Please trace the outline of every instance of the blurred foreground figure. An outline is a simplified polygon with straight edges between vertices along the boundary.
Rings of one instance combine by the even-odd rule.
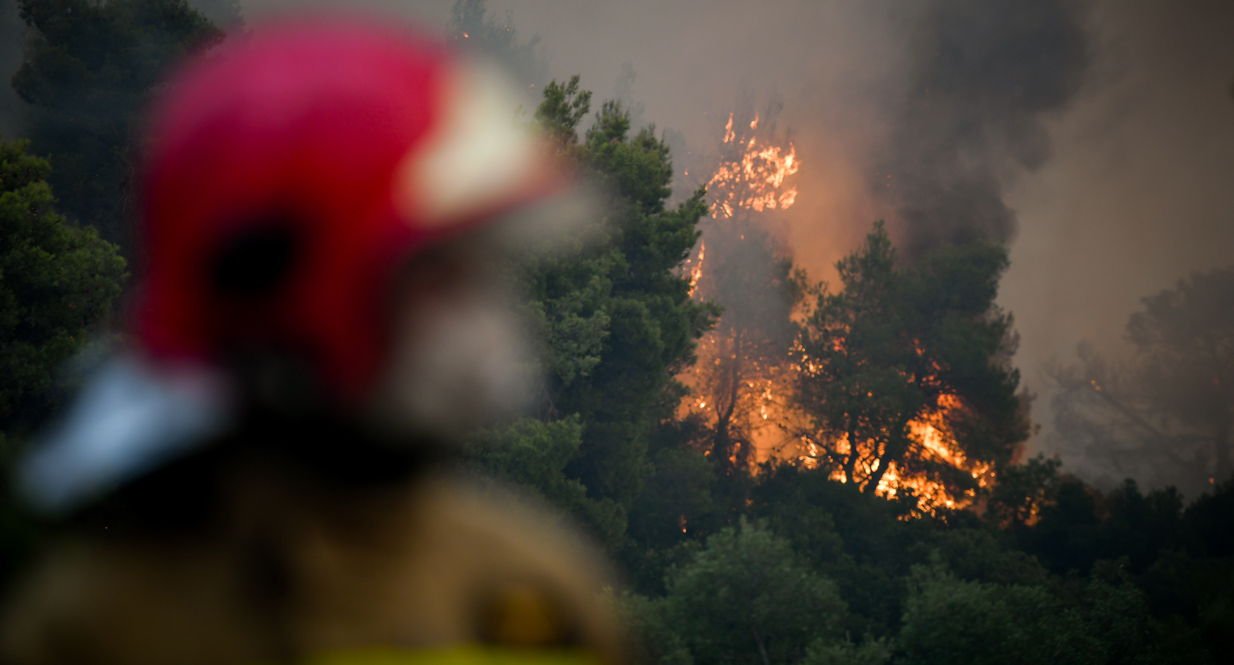
[[[173,80],[156,111],[142,184],[145,265],[134,333],[136,349],[100,368],[66,419],[23,463],[19,488],[35,509],[75,524],[6,608],[0,643],[0,662],[24,665],[65,664],[513,662],[616,663],[615,629],[597,601],[606,568],[576,535],[509,497],[432,469],[465,429],[518,408],[529,392],[522,338],[490,268],[501,222],[561,189],[545,151],[512,126],[512,105],[493,80],[397,30],[338,20],[294,22],[257,31],[249,41],[202,58]]]

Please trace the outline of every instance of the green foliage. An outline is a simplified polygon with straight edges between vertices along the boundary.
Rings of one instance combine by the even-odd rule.
[[[1174,662],[1161,658],[1161,654],[1153,653],[1161,642],[1160,628],[1150,616],[1144,593],[1129,580],[1122,566],[1108,566],[1108,571],[1096,571],[1085,592],[1085,632],[1100,644],[1104,653],[1103,663],[1141,663]]]
[[[648,127],[631,138],[628,115],[617,104],[605,104],[583,144],[579,144],[576,127],[589,109],[589,93],[579,90],[577,77],[565,85],[550,83],[535,118],[566,147],[574,146],[580,166],[615,194],[607,214],[593,222],[593,244],[572,257],[548,256],[526,265],[521,279],[530,295],[529,309],[540,325],[550,379],[543,411],[549,419],[577,414],[584,425],[581,448],[567,469],[567,474],[582,481],[594,496],[610,498],[629,508],[655,469],[647,454],[647,430],[668,415],[681,389],[672,376],[691,360],[694,342],[710,324],[712,309],[689,300],[687,283],[677,272],[697,238],[695,226],[707,210],[700,191],[672,210],[665,207],[672,172],[668,148]]]
[[[981,244],[944,248],[909,266],[900,266],[884,225],[878,222],[860,249],[837,264],[844,290],[833,294],[823,287],[800,337],[801,371],[795,400],[811,423],[806,433],[822,452],[819,460],[828,468],[842,471],[847,480],[872,493],[893,462],[902,474],[928,478],[958,492],[976,490],[976,481],[969,473],[937,459],[911,431],[909,423],[939,412],[968,462],[1007,464],[1029,431],[1016,391],[1019,373],[1007,363],[1014,346],[1010,318],[994,304],[999,279],[1008,262],[1005,247]],[[959,399],[959,408],[944,408],[949,399]]]
[[[694,660],[683,640],[669,626],[670,617],[666,616],[665,605],[662,600],[627,593],[620,596],[607,591],[607,600],[612,603],[624,629],[630,662],[651,665],[693,665]]]
[[[904,587],[900,578],[909,567],[923,559],[924,552],[914,548],[914,544],[928,538],[931,525],[923,520],[903,521],[910,507],[863,493],[853,485],[831,481],[826,470],[782,465],[770,470],[751,491],[751,512],[777,533],[788,539],[811,563],[814,568],[835,581],[854,615],[852,622],[846,627],[854,634],[884,635],[893,630],[900,618]]]
[[[1042,453],[1021,465],[1005,465],[998,474],[998,481],[989,498],[986,517],[1003,526],[1022,526],[1030,522],[1044,507],[1055,499],[1058,490],[1060,461],[1056,459],[1046,459]]]
[[[846,608],[833,583],[810,570],[793,551],[788,542],[763,529],[746,522],[727,528],[708,538],[707,545],[690,563],[671,573],[667,582],[667,595],[647,609],[671,637],[669,643],[661,643],[661,653],[678,654],[683,647],[696,663],[790,663],[802,660],[808,647],[817,640],[837,641],[842,634]]]
[[[592,91],[580,90],[580,76],[574,75],[563,85],[554,80],[545,87],[542,101],[534,114],[534,118],[540,129],[558,144],[559,150],[563,152],[578,145],[577,126],[590,110]]]
[[[1037,555],[1052,572],[1065,573],[1072,571],[1087,573],[1098,556],[1097,535],[1100,525],[1096,498],[1097,493],[1074,479],[1068,479],[1060,485],[1055,500],[1042,510],[1038,522],[1024,536],[1026,550]]]
[[[610,499],[595,500],[588,498],[586,489],[579,481],[565,477],[563,470],[580,446],[582,428],[576,417],[554,422],[524,419],[505,429],[481,431],[474,436],[471,446],[480,467],[494,476],[518,484],[565,511],[578,517],[602,540],[609,543],[617,541],[625,530],[625,510]]]
[[[1035,558],[1016,548],[1014,540],[1002,532],[979,528],[952,528],[938,531],[929,544],[940,559],[959,579],[1007,585],[1047,586],[1050,582],[1048,572]]]
[[[0,142],[0,377],[0,437],[24,434],[47,413],[56,370],[86,342],[97,323],[106,316],[127,275],[116,246],[101,240],[93,228],[71,226],[52,207],[54,200],[47,179],[52,170],[48,161],[27,154],[28,141]]]
[[[1134,481],[1128,480],[1120,487],[1103,496],[1072,478],[1060,484],[1056,499],[1041,511],[1040,518],[1032,530],[1022,533],[1023,547],[1035,554],[1053,571],[1063,573],[1073,570],[1086,574],[1097,560],[1126,557],[1135,573],[1141,573],[1167,549],[1183,544],[1182,499],[1174,490],[1169,489],[1142,495]]]
[[[633,138],[629,138],[631,125],[629,113],[616,101],[605,101],[593,125],[587,130],[585,145],[588,156],[600,175],[601,182],[610,186],[642,216],[655,215],[664,211],[664,202],[671,195],[672,167],[668,145],[655,137],[655,125],[641,129]],[[652,260],[671,261],[673,265],[680,264],[698,236],[692,228],[679,230],[689,242],[680,255],[669,254],[657,257],[644,257]],[[626,249],[655,250],[656,246],[628,245]]]
[[[1101,643],[1086,633],[1081,617],[1067,609],[1043,588],[1013,585],[1005,586],[962,581],[936,565],[914,567],[903,623],[897,642],[902,657],[896,662],[911,664],[955,663],[1003,665],[1047,663],[1100,663]]]
[[[544,495],[599,531],[614,551],[621,550],[627,515],[633,511],[647,519],[637,533],[670,550],[674,544],[665,531],[709,508],[708,476],[703,458],[665,451],[653,458],[647,445],[652,429],[670,416],[684,389],[673,377],[692,360],[695,341],[710,324],[716,308],[691,301],[680,267],[697,238],[696,225],[707,209],[701,190],[674,208],[666,208],[672,169],[668,146],[648,127],[631,136],[630,116],[616,103],[605,104],[582,142],[577,127],[590,110],[591,93],[580,88],[577,75],[564,84],[553,81],[545,87],[543,101],[534,115],[537,126],[555,140],[560,155],[613,195],[605,211],[579,231],[572,252],[543,252],[517,266],[516,277],[528,297],[525,309],[541,344],[540,354],[547,379],[540,406],[540,422],[524,421],[507,432],[486,434],[494,445],[479,456],[483,465]],[[642,497],[648,481],[670,495]],[[684,508],[668,508],[668,501],[685,499]]]
[[[831,642],[820,640],[810,645],[802,665],[882,665],[891,661],[893,651],[891,642],[884,639],[869,639],[858,645],[846,640],[841,642]]]
[[[705,517],[712,509],[713,488],[716,479],[714,467],[708,458],[688,448],[663,448],[652,458],[655,469],[632,509],[633,516],[631,534],[641,543],[653,548],[668,548],[681,540],[688,532],[689,527]]]
[[[47,161],[27,154],[28,141],[0,142],[0,378],[0,477],[8,478],[16,447],[46,418],[68,390],[72,379],[60,367],[85,344],[106,317],[128,274],[115,246],[100,239],[93,228],[69,225],[53,208],[53,193],[46,181],[52,169]],[[29,553],[36,531],[11,504],[12,497],[0,493],[0,591],[6,590],[12,574]]]
[[[1234,557],[1234,529],[1229,528],[1229,516],[1234,515],[1234,478],[1213,487],[1212,491],[1204,493],[1187,508],[1184,514],[1184,523],[1193,540],[1190,544],[1199,552],[1207,556],[1222,557]]]
[[[141,111],[164,69],[193,50],[219,42],[224,35],[183,0],[19,0],[21,17],[32,29],[24,63],[11,82],[21,97],[35,108],[28,126],[35,151],[50,155],[57,167],[49,180],[59,195],[61,211],[68,217],[93,226],[109,241],[128,242],[129,185]]]

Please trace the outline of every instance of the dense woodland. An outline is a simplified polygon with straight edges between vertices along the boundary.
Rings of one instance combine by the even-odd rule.
[[[628,103],[597,102],[577,78],[548,83],[535,113],[511,117],[549,135],[561,157],[614,195],[569,253],[543,252],[508,268],[526,293],[524,311],[537,330],[545,380],[533,414],[510,425],[473,434],[462,463],[514,483],[560,509],[603,544],[627,582],[606,597],[627,620],[631,650],[642,662],[689,663],[1218,663],[1234,659],[1234,492],[1229,453],[1234,419],[1234,272],[1220,270],[1195,275],[1150,298],[1129,323],[1129,338],[1143,350],[1136,365],[1114,366],[1092,353],[1077,366],[1056,368],[1062,422],[1089,453],[1124,460],[1127,475],[1165,461],[1192,469],[1200,478],[1184,489],[1142,490],[1132,479],[1104,492],[1083,483],[1056,460],[1023,455],[1032,415],[1013,362],[1015,339],[1012,317],[994,305],[1008,250],[976,241],[905,260],[880,222],[839,265],[839,284],[812,283],[747,216],[716,229],[711,271],[697,294],[687,267],[704,224],[713,224],[714,191],[672,192],[673,154],[654,126],[635,126]],[[218,3],[212,20],[177,0],[21,0],[18,7],[31,32],[24,63],[11,82],[30,108],[25,138],[0,143],[0,458],[8,463],[75,383],[70,358],[107,334],[134,255],[126,230],[130,177],[142,106],[165,65],[194,48],[207,48],[241,26],[234,4]],[[526,76],[543,77],[543,67],[475,0],[459,0],[453,29],[489,39]],[[4,579],[20,565],[36,532],[7,495],[0,525]],[[784,396],[771,425],[755,423],[747,388],[772,376]],[[756,427],[772,427],[796,446],[761,463],[753,451]],[[941,454],[921,433],[926,424],[949,440]],[[690,400],[720,404],[711,410],[682,409]]]

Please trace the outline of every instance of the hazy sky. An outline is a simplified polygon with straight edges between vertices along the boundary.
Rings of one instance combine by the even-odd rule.
[[[801,164],[797,204],[776,222],[796,260],[818,278],[833,280],[833,261],[852,250],[873,219],[884,216],[905,246],[962,237],[966,228],[947,227],[951,218],[997,219],[981,232],[1010,241],[1012,261],[999,302],[1015,314],[1022,341],[1017,361],[1031,390],[1044,392],[1040,369],[1051,358],[1066,361],[1083,338],[1111,351],[1119,347],[1125,322],[1141,297],[1162,290],[1190,272],[1234,263],[1234,3],[1211,0],[1141,2],[1120,0],[972,3],[980,12],[950,2],[655,0],[490,0],[491,11],[510,18],[522,41],[538,35],[550,76],[561,78],[577,72],[599,98],[613,97],[624,64],[636,74],[629,96],[644,106],[643,119],[681,134],[692,152],[707,153],[718,141],[725,119],[745,95],[759,105],[774,97],[784,103],[778,128],[793,138]],[[417,2],[388,0],[366,4],[419,22],[428,29],[445,29],[452,0]],[[250,22],[269,10],[305,5],[285,0],[241,0]],[[940,188],[973,195],[961,201],[919,195]],[[0,30],[11,24],[11,0],[0,0]],[[1033,416],[1048,429],[1047,399],[1040,399]],[[11,42],[0,45],[0,62],[11,63]],[[883,191],[884,172],[902,186]],[[970,68],[956,74],[949,56]]]

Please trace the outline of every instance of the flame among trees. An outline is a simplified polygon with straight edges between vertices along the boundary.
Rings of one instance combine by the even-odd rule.
[[[691,369],[692,396],[685,401],[690,412],[704,418],[710,427],[710,439],[706,446],[708,454],[726,476],[749,469],[757,460],[754,453],[759,443],[781,435],[778,429],[791,372],[789,354],[796,332],[790,315],[803,295],[804,278],[793,270],[791,261],[776,255],[767,232],[747,222],[739,222],[722,232],[712,233],[712,252],[718,258],[700,282],[700,292],[716,299],[725,308],[714,327],[700,342],[698,363]]]
[[[760,213],[792,207],[797,194],[790,178],[800,170],[793,146],[777,146],[773,106],[761,117],[754,113],[730,114],[720,146],[720,155],[706,186],[712,215],[701,224],[704,236],[688,269],[693,297],[718,303],[724,309],[713,329],[699,342],[698,361],[684,377],[693,390],[681,406],[685,416],[703,422],[705,433],[699,443],[724,477],[731,478],[750,469],[757,460],[756,450],[772,447],[784,436],[778,427],[787,395],[787,377],[791,372],[788,353],[796,333],[791,315],[804,294],[805,279],[760,222]]]
[[[980,243],[943,249],[912,265],[899,265],[886,229],[878,222],[859,250],[838,263],[843,290],[833,293],[822,287],[810,308],[793,353],[798,370],[794,401],[803,421],[797,425],[803,460],[830,468],[835,478],[887,496],[912,493],[924,509],[967,504],[988,481],[992,468],[1010,462],[1029,431],[1018,394],[1018,373],[1007,362],[1015,346],[1010,317],[993,305],[999,279],[1008,262],[1004,248]]]
[[[877,223],[863,246],[838,264],[843,289],[833,293],[824,284],[812,285],[765,229],[765,214],[792,206],[798,196],[792,177],[801,168],[792,145],[776,146],[773,108],[767,118],[730,116],[720,145],[721,155],[707,186],[712,218],[705,220],[703,240],[687,269],[693,296],[719,303],[724,309],[714,329],[699,343],[699,361],[685,379],[692,389],[681,410],[706,424],[700,444],[725,478],[753,470],[759,453],[830,470],[832,477],[882,496],[904,498],[925,511],[971,504],[999,465],[1009,463],[1028,434],[1027,417],[1017,394],[1018,374],[1008,364],[1015,345],[1010,318],[994,305],[998,281],[1008,262],[1004,248],[983,243],[945,249],[910,265],[900,265],[883,224]]]
[[[759,114],[748,122],[748,133],[744,128],[745,122],[738,123],[743,127],[739,138],[733,127],[735,114],[730,114],[725,130],[719,164],[707,184],[713,204],[712,217],[732,218],[743,210],[761,211],[790,208],[796,200],[797,190],[796,186],[786,186],[786,179],[797,173],[800,167],[791,141],[786,149],[773,144],[766,136],[773,123],[763,122],[763,132],[759,132]]]

